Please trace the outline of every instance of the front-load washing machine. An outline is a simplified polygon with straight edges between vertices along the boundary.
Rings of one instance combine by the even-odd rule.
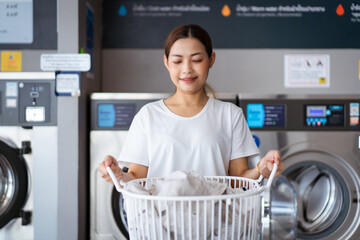
[[[360,141],[359,108],[360,99],[359,95],[323,95],[291,96],[287,95],[269,96],[245,94],[239,94],[239,100],[240,106],[246,115],[246,119],[261,152],[265,153],[271,149],[280,149],[285,168],[281,175],[288,180],[295,190],[297,202],[297,239],[333,240],[338,239],[359,239],[360,235]],[[252,166],[257,162],[253,159]]]
[[[90,144],[90,214],[91,222],[90,231],[91,239],[127,239],[128,237],[126,214],[124,210],[122,196],[112,185],[104,181],[99,175],[97,168],[106,155],[111,155],[116,158],[120,155],[121,149],[124,144],[129,127],[135,114],[139,111],[141,107],[150,102],[169,97],[171,94],[164,93],[160,94],[152,93],[93,93],[91,96],[91,121]],[[237,105],[237,94],[223,94],[221,93],[216,95],[220,100],[232,102]]]
[[[35,128],[47,126],[54,126],[56,123],[56,103],[54,78],[54,74],[48,73],[26,73],[8,73],[0,75],[0,240],[17,239],[35,239],[35,229],[34,218],[46,213],[34,212],[34,186],[33,182],[34,178],[34,157],[42,147],[37,146],[41,138]],[[46,131],[48,135],[52,130]]]
[[[113,186],[102,179],[99,174],[97,168],[106,155],[111,155],[117,158],[120,154],[123,145],[130,125],[136,113],[146,104],[150,102],[169,97],[169,94],[116,93],[93,93],[91,96],[91,120],[90,143],[90,233],[91,239],[129,239],[127,228],[126,212],[124,210],[122,196]]]

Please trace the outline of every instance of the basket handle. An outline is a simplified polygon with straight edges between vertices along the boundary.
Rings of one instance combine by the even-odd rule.
[[[276,173],[278,166],[275,162],[273,165],[273,168],[269,177],[268,181],[266,185],[267,188],[270,188]],[[264,177],[261,174],[260,177],[257,179],[258,183],[261,183]]]
[[[123,190],[120,185],[118,180],[117,180],[115,175],[111,168],[108,166],[106,169],[110,176],[114,184],[116,189],[118,192],[122,192]]]

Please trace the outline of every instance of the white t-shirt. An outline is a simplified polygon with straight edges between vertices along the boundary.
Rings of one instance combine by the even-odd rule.
[[[253,155],[260,153],[259,152],[245,119],[243,114],[242,109],[231,103],[214,99],[210,97],[206,104],[200,113],[192,117],[182,117],[170,111],[162,100],[150,103],[146,105],[136,114],[131,125],[123,148],[118,160],[121,165],[128,166],[131,162],[149,167],[147,177],[161,177],[166,176],[177,170],[187,171],[194,170],[203,175],[208,176],[224,176],[228,175],[228,169],[230,160]]]

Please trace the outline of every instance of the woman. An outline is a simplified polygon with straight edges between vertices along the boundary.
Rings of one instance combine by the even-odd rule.
[[[204,175],[223,175],[238,176],[256,179],[262,174],[265,178],[269,176],[274,163],[279,165],[277,176],[283,169],[279,151],[269,151],[261,160],[253,170],[248,168],[248,156],[259,154],[241,109],[233,104],[220,101],[208,96],[206,92],[208,74],[215,61],[216,55],[213,51],[210,37],[206,31],[197,25],[183,25],[174,29],[166,39],[165,46],[164,63],[176,88],[175,93],[169,98],[148,104],[141,109],[135,117],[132,123],[123,149],[119,157],[120,162],[130,168],[127,173],[122,172],[115,158],[107,155],[98,168],[101,176],[108,182],[112,182],[105,168],[110,165],[118,180],[126,182],[133,179],[149,177],[163,177],[177,170],[189,171],[194,170]]]

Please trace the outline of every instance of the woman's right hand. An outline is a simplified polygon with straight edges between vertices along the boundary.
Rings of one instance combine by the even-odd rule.
[[[99,173],[100,175],[105,181],[113,184],[113,182],[109,174],[108,173],[106,168],[109,167],[111,168],[118,181],[122,180],[124,176],[124,173],[119,166],[118,163],[115,158],[109,155],[107,155],[104,159],[104,160],[98,167]]]

